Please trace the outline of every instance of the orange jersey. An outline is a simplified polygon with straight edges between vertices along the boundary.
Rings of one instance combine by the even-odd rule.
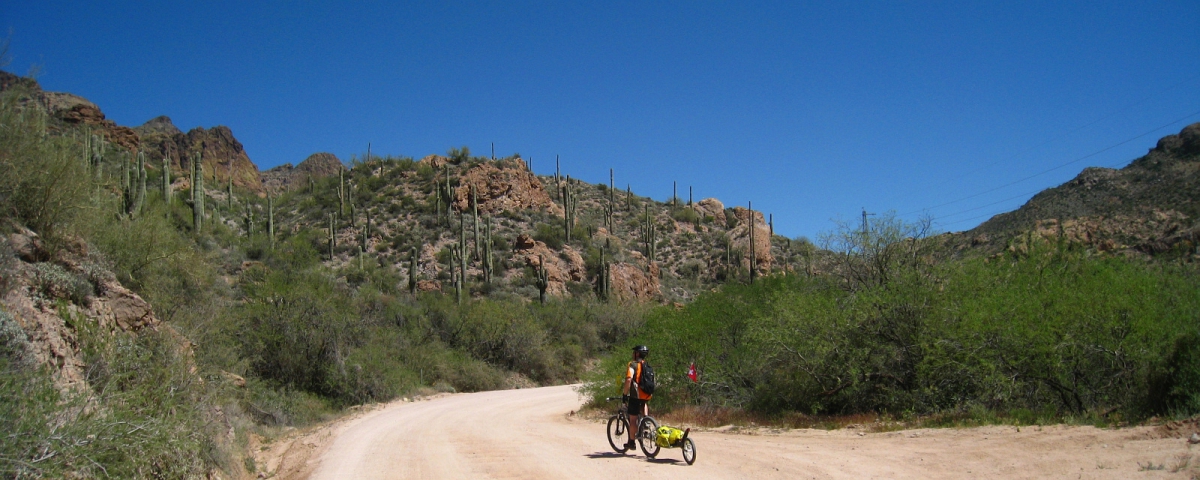
[[[631,386],[637,393],[637,398],[640,400],[650,400],[653,395],[642,392],[638,386],[638,382],[641,377],[642,362],[633,362],[629,362],[626,374],[626,379],[631,380]]]

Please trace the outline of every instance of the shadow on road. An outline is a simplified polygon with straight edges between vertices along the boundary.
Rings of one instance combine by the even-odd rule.
[[[631,455],[613,452],[594,452],[596,453],[585,454],[584,456],[588,458],[596,459],[617,458],[627,457]]]
[[[596,453],[584,454],[585,457],[593,459],[629,458],[643,458],[650,463],[672,465],[685,465],[687,464],[678,459],[664,458],[646,458],[633,453],[625,454],[613,452],[594,452]]]

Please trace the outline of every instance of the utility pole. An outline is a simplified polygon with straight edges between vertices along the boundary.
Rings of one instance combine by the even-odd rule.
[[[868,239],[868,235],[869,229],[867,216],[873,216],[876,214],[866,212],[865,207],[863,207],[862,212],[862,236],[861,247],[865,255],[867,246]]]
[[[752,202],[748,201],[749,246],[749,280],[751,284],[753,284],[756,276],[756,262],[754,236],[755,223],[754,212],[752,208]]]
[[[865,207],[862,210],[862,233],[865,237],[868,232],[868,221],[867,216],[873,216],[876,214],[866,212]]]
[[[492,142],[491,145],[491,160],[495,161],[495,155],[494,142]]]

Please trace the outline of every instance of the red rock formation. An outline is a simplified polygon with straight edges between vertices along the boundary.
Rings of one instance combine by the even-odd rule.
[[[492,214],[504,211],[512,211],[531,208],[544,208],[556,213],[559,210],[549,196],[542,183],[526,166],[523,160],[519,159],[485,162],[472,167],[460,176],[453,207],[461,211],[467,211],[470,207],[471,185],[475,188],[478,199],[480,212]]]
[[[264,187],[270,192],[277,193],[306,185],[308,180],[322,178],[337,174],[339,170],[345,170],[345,166],[334,154],[322,152],[312,154],[298,165],[294,167],[290,163],[275,167],[260,174]]]
[[[769,272],[774,259],[770,250],[770,230],[764,219],[762,212],[754,211],[753,223],[754,233],[754,248],[756,267],[760,272]],[[734,207],[734,213],[739,224],[729,231],[729,236],[735,248],[747,253],[750,245],[749,230],[751,224],[749,210],[742,207]],[[749,261],[748,254],[743,260],[743,266],[748,266],[745,262]]]
[[[695,203],[692,207],[702,218],[706,216],[712,216],[717,225],[725,225],[726,221],[725,208],[722,202],[714,198],[706,198]]]
[[[659,280],[660,271],[657,266],[652,264],[648,272],[635,265],[627,263],[613,263],[610,268],[611,292],[614,297],[621,300],[643,301],[661,298],[661,286]]]
[[[534,240],[527,235],[521,234],[515,242],[512,259],[535,269],[539,268],[544,260],[548,281],[547,294],[553,296],[565,296],[569,294],[566,285],[568,281],[580,282],[585,280],[586,268],[585,262],[579,252],[570,246],[564,246],[561,254],[550,249],[542,242]]]
[[[234,186],[255,192],[263,191],[263,184],[257,166],[251,162],[242,145],[227,126],[219,126],[208,129],[197,127],[184,134],[164,115],[147,122],[135,130],[140,134],[151,166],[158,166],[164,157],[169,159],[173,171],[178,175],[184,175],[190,172],[191,154],[201,151],[206,180],[211,188],[224,188],[232,174]]]

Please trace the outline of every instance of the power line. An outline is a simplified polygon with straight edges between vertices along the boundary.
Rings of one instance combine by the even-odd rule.
[[[1003,203],[1020,198],[1031,196],[1036,194],[1046,189],[1038,189],[1010,197],[987,204],[980,206],[937,217],[943,219],[982,209],[991,206]]]
[[[1178,123],[1196,115],[1200,114],[1200,109],[1164,124],[1156,127],[1138,135],[1056,166],[985,191],[933,206],[903,213],[899,216],[903,216],[930,210],[957,203],[984,195],[1022,182],[1071,165],[1132,142],[1133,141],[1154,133],[1157,131]]]
[[[1059,140],[1114,117],[1123,112],[1146,101],[1193,81],[1200,77],[1192,77],[1155,92],[1145,97],[1117,109],[1104,116],[1085,125],[1078,127],[1060,135],[1051,138],[1017,153],[1002,158],[962,174],[925,186],[922,190],[942,185],[968,176],[1008,160],[1015,158]]]

